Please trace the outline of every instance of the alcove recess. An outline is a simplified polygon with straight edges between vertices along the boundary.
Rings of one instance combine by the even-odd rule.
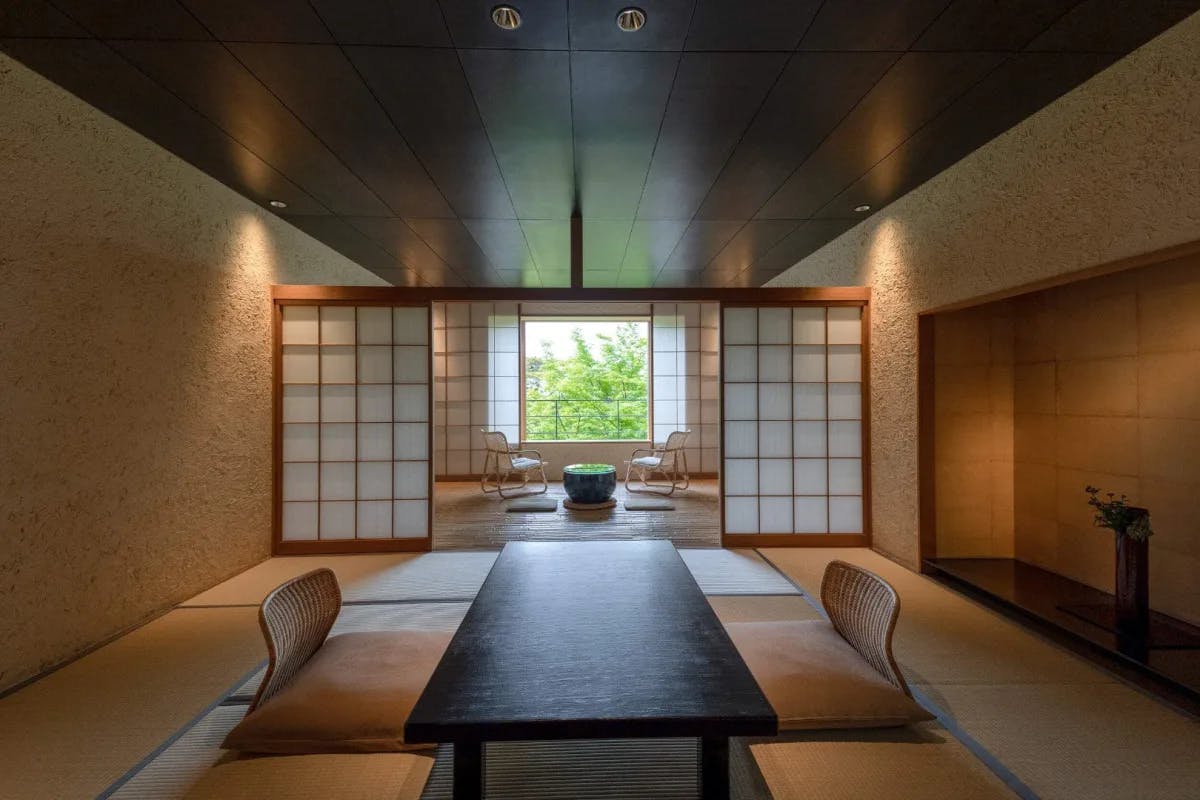
[[[1150,599],[1158,621],[1169,627],[1151,651],[1134,655],[1180,681],[1200,688],[1200,629],[1200,523],[1200,255],[1192,254],[922,318],[922,556],[925,569],[971,587],[1102,646],[1117,645],[1112,634],[1062,612],[1072,602],[1106,602],[1114,587],[1114,541],[1112,532],[1094,527],[1084,486],[1130,495],[1130,503],[1150,508],[1155,533],[1150,542]]]

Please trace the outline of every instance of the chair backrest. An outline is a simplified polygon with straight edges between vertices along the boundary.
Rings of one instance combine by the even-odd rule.
[[[690,434],[691,430],[684,430],[682,431],[673,431],[668,437],[664,445],[664,451],[669,452],[677,451],[683,449],[687,439]]]
[[[486,450],[489,455],[494,454],[497,462],[497,468],[501,470],[511,468],[511,458],[508,454],[510,448],[505,434],[500,431],[489,431],[481,428]]]
[[[821,586],[821,601],[836,631],[887,680],[910,696],[910,691],[893,656],[892,639],[899,613],[900,601],[893,587],[880,577],[871,572],[840,560],[834,560],[826,567]]]
[[[323,644],[339,612],[341,605],[341,593],[335,574],[329,568],[320,568],[283,583],[266,596],[260,608],[259,621],[266,640],[270,659],[267,671],[249,710],[253,711],[289,684],[302,667]]]
[[[675,464],[676,455],[683,449],[688,437],[690,434],[690,430],[683,430],[670,433],[662,449],[662,466],[669,468]]]

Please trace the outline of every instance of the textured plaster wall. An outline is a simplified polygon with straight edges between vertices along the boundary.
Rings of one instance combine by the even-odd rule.
[[[917,559],[917,316],[919,312],[1200,238],[1200,35],[1200,15],[1193,15],[783,273],[767,286],[872,285],[874,292],[872,319],[872,458],[874,543],[878,549],[914,567]]]
[[[0,374],[0,643],[0,688],[11,685],[268,556],[271,507],[270,283],[278,282],[362,284],[382,281],[12,60],[0,55]]]

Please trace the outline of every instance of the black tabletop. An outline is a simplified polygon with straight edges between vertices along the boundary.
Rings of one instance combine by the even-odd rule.
[[[721,737],[776,734],[777,718],[677,551],[668,541],[551,543],[515,542],[506,545],[406,723],[406,740],[413,742],[664,736]]]

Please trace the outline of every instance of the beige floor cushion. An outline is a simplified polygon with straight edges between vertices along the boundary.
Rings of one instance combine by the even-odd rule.
[[[405,744],[402,727],[450,641],[452,633],[422,631],[345,633],[328,639],[298,673],[293,682],[253,712],[227,735],[223,747],[244,752],[280,754],[393,752],[421,747]]]
[[[725,627],[778,716],[780,730],[890,727],[931,719],[931,715],[879,674],[824,620],[728,623]]]
[[[281,756],[233,761],[213,768],[203,776],[186,796],[186,800],[320,800],[419,800],[433,766],[433,758],[409,754],[389,753],[380,754]]]

